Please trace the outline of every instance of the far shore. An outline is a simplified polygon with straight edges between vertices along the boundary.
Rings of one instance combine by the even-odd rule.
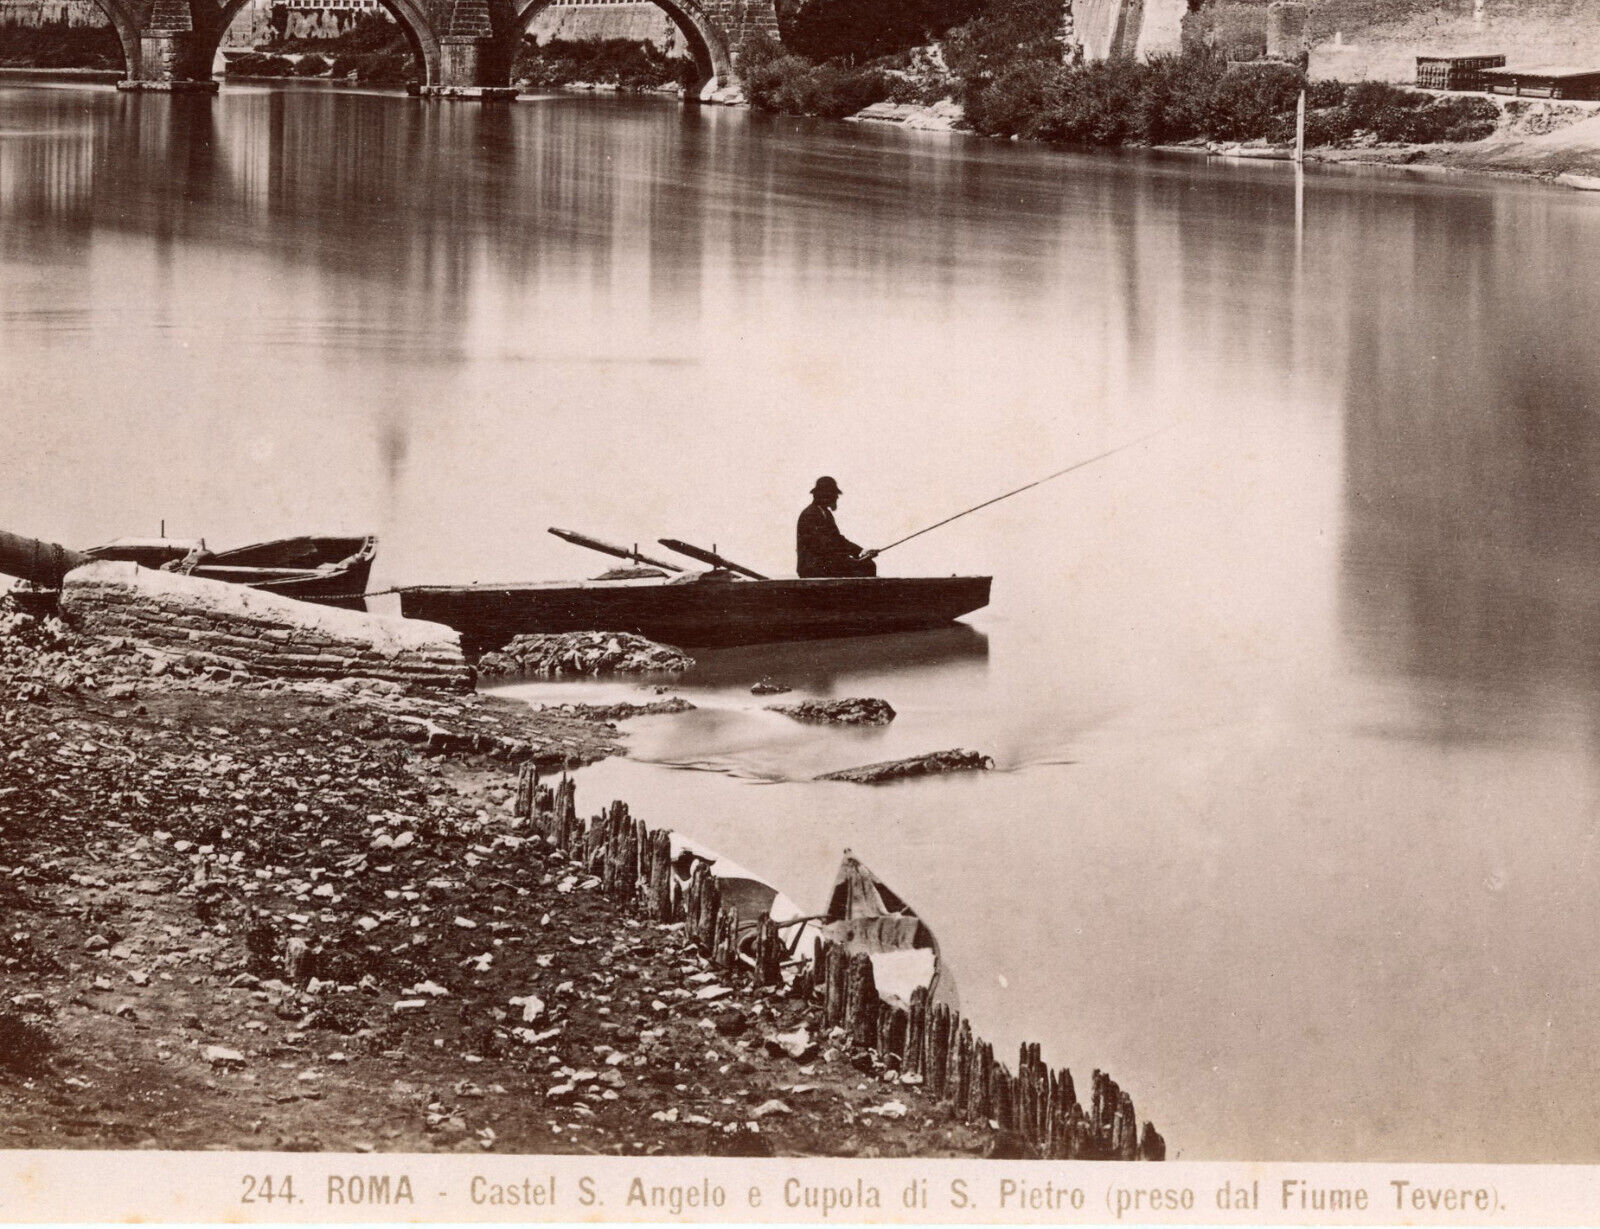
[[[1321,147],[1307,150],[1305,161],[1323,166],[1339,165],[1388,168],[1396,172],[1431,174],[1447,180],[1457,175],[1536,181],[1554,185],[1562,175],[1600,176],[1600,103],[1539,103],[1532,100],[1496,100],[1522,103],[1533,111],[1532,119],[1514,123],[1484,141],[1465,144],[1381,145],[1351,148]],[[876,104],[842,122],[882,124],[913,131],[975,135],[961,126],[959,105],[947,100],[932,104]],[[123,77],[122,70],[0,65],[0,77],[111,85]],[[625,91],[618,87],[576,82],[568,86],[519,92],[519,98],[547,97],[567,93],[586,96],[630,94],[666,96],[665,90]],[[1226,155],[1202,145],[1154,146],[1154,152],[1226,159]],[[255,85],[283,82],[284,78],[237,76],[232,80]],[[1549,124],[1549,111],[1570,113],[1566,123]],[[290,78],[296,85],[326,78]],[[1264,160],[1265,149],[1260,147],[1251,162]],[[1060,146],[1077,153],[1089,150]]]

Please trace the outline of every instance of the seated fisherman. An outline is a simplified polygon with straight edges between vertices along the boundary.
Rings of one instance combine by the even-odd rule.
[[[818,479],[812,490],[812,501],[800,514],[797,526],[797,573],[802,578],[837,577],[869,577],[877,575],[873,561],[878,551],[863,549],[843,536],[835,523],[833,512],[842,493],[833,478],[825,476]]]

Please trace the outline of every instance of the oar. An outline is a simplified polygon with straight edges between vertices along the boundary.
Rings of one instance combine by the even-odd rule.
[[[756,580],[767,580],[769,577],[727,559],[713,551],[709,551],[676,539],[662,538],[658,542],[675,552],[704,563],[743,575]]]
[[[681,572],[685,570],[678,565],[646,556],[635,550],[617,546],[573,531],[550,527],[548,532],[570,543],[614,557],[646,564],[674,572]]]

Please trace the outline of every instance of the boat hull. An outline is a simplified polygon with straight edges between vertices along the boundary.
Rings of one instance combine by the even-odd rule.
[[[716,646],[863,635],[925,628],[948,623],[988,604],[990,577],[880,578],[741,581],[708,579],[679,583],[632,581],[520,585],[422,586],[398,590],[404,616],[442,623],[460,632],[465,646],[476,652],[499,647],[518,635],[596,630],[631,633],[678,646]]]
[[[195,576],[240,584],[304,601],[353,609],[364,609],[364,595],[376,551],[376,537],[354,537],[305,536],[251,545],[228,551],[205,554],[185,570]]]

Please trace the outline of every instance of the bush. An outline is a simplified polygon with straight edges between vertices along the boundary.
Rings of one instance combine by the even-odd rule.
[[[362,83],[384,85],[401,85],[413,80],[416,75],[415,59],[408,48],[340,56],[333,61],[331,75],[336,78],[354,78]]]
[[[292,75],[294,67],[292,62],[282,56],[270,54],[246,53],[227,58],[226,75],[231,76],[269,78],[280,78]]]
[[[1288,64],[1266,62],[1259,64],[1242,64],[1229,66],[1218,81],[1207,108],[1206,133],[1214,139],[1228,141],[1250,141],[1266,136],[1278,116],[1295,114],[1300,93],[1307,80],[1301,70]]]
[[[799,56],[784,52],[767,37],[758,35],[748,39],[741,49],[741,63],[750,105],[760,110],[796,115],[842,118],[889,97],[889,79],[882,70],[870,67],[860,69],[834,62],[815,64]]]
[[[318,77],[327,75],[330,69],[330,62],[321,55],[312,53],[304,56],[294,65],[294,75],[298,77]]]
[[[531,88],[558,88],[579,82],[610,85],[626,90],[651,90],[673,85],[689,88],[699,76],[694,60],[684,56],[668,56],[652,45],[625,40],[554,40],[542,45],[527,37],[513,67],[513,79]]]
[[[1278,115],[1293,112],[1303,78],[1296,69],[1283,65],[1229,67],[1220,57],[1204,52],[1181,55],[1158,55],[1144,62],[1112,61],[1063,66],[1041,55],[1019,60],[990,81],[966,91],[967,120],[975,130],[992,135],[1015,135],[1057,142],[1095,145],[1160,144],[1202,139],[1249,140],[1265,135]]]
[[[1494,131],[1501,113],[1493,102],[1483,97],[1443,97],[1380,82],[1364,82],[1347,85],[1336,82],[1320,82],[1308,93],[1307,146],[1332,146],[1362,139],[1385,143],[1467,142],[1484,139]],[[1273,139],[1285,142],[1293,139],[1293,116],[1281,116],[1275,121],[1270,134]]]
[[[1135,127],[1141,141],[1151,144],[1174,144],[1211,135],[1211,106],[1228,68],[1220,57],[1204,54],[1152,56],[1143,67],[1142,87],[1135,103],[1136,114]]]
[[[1026,62],[1036,62],[1052,68],[1060,65],[1062,48],[1058,38],[1062,23],[1062,7],[1059,0],[991,0],[980,16],[951,31],[944,43],[944,58],[952,73],[974,91],[982,89],[1013,68]]]
[[[1027,59],[1003,70],[997,78],[975,87],[969,85],[963,99],[966,122],[977,132],[996,136],[1039,136],[1038,128],[1058,98],[1058,79],[1064,70],[1043,60]]]
[[[983,8],[983,0],[779,0],[776,9],[783,44],[796,54],[816,62],[839,60],[856,65],[933,41],[954,26],[974,18]]]

